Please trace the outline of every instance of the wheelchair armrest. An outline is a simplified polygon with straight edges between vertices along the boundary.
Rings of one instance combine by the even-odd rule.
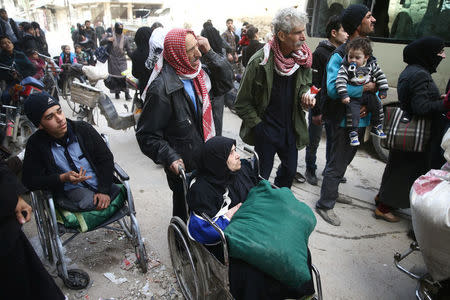
[[[116,163],[114,163],[114,170],[120,178],[121,180],[128,181],[129,179],[129,177],[127,173]]]
[[[228,266],[229,264],[228,248],[226,238],[224,233],[222,229],[216,224],[214,222],[206,213],[202,213],[202,217],[217,231],[221,239],[222,244],[223,248],[224,261],[224,265]]]

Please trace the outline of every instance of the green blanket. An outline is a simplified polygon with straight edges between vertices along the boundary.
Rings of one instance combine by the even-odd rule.
[[[291,287],[297,287],[312,279],[307,262],[308,250],[308,239],[316,224],[316,219],[311,209],[304,203],[297,200],[289,188],[273,189],[268,181],[262,180],[258,185],[251,189],[245,202],[232,218],[230,223],[224,231],[228,243],[230,256],[243,260],[285,284]]]
[[[65,227],[79,230],[81,232],[85,232],[89,231],[93,229],[107,220],[112,216],[124,205],[126,198],[126,188],[122,185],[118,185],[121,189],[119,195],[115,199],[111,201],[110,205],[106,209],[102,210],[96,210],[85,212],[71,212],[60,208],[56,208],[57,221],[65,226]]]

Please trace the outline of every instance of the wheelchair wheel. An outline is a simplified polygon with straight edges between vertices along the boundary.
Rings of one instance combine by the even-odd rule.
[[[135,252],[138,264],[142,272],[145,273],[148,271],[148,258],[146,250],[145,245],[141,237],[138,221],[134,215],[130,213],[130,223],[123,217],[119,222],[123,230],[127,236],[132,242],[135,249]]]
[[[68,278],[62,277],[63,283],[70,289],[75,290],[79,290],[83,289],[87,287],[90,281],[90,278],[88,274],[84,271],[80,269],[72,269],[68,270]]]
[[[53,256],[52,245],[50,236],[49,219],[48,212],[46,212],[44,204],[44,200],[41,195],[34,192],[31,195],[33,210],[38,233],[39,240],[45,257],[50,263],[53,263]]]
[[[137,220],[134,215],[130,216],[131,221],[133,241],[133,243],[135,247],[135,251],[139,267],[140,267],[143,273],[147,273],[148,269],[148,258],[146,250],[145,245],[141,237],[139,226]]]
[[[186,227],[182,220],[177,217],[173,217],[168,229],[168,238],[170,254],[173,268],[184,297],[190,300],[204,299],[205,293],[205,289],[204,285],[206,278],[202,264],[199,260],[200,256],[198,251],[192,245],[187,237]]]

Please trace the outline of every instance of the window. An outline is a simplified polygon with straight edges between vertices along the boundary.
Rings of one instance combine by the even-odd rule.
[[[310,16],[309,35],[315,37],[325,37],[325,29],[327,21],[332,15],[341,14],[342,11],[351,4],[359,3],[367,5],[372,11],[374,16],[377,20],[375,28],[375,32],[372,36],[374,40],[405,43],[423,36],[428,36],[432,35],[440,37],[450,44],[450,0],[387,0],[365,1],[337,0],[325,0],[313,1],[309,0],[307,10]]]

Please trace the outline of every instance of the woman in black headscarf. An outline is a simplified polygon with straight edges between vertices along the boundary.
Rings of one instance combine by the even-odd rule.
[[[220,35],[219,31],[213,26],[211,22],[205,22],[203,25],[203,29],[200,36],[207,38],[210,45],[214,52],[222,56],[225,56],[227,52],[231,52],[230,46],[224,41]],[[225,95],[221,95],[215,97],[211,102],[216,135],[221,136],[222,135],[223,119],[223,113],[224,107]]]
[[[445,113],[450,110],[450,104],[448,100],[444,100],[431,76],[435,72],[441,60],[445,57],[443,40],[436,37],[424,37],[411,43],[404,48],[403,55],[404,62],[408,64],[399,77],[397,88],[398,98],[402,110],[410,116],[423,116],[431,120],[431,140],[423,152],[405,152],[391,149],[377,199],[377,207],[375,211],[375,217],[384,219],[391,222],[400,220],[390,211],[395,208],[410,208],[409,193],[412,185],[415,180],[432,168],[440,168],[444,162],[436,158],[434,154],[442,139],[444,132]]]
[[[228,44],[224,41],[220,35],[219,31],[209,22],[205,22],[203,25],[203,29],[201,33],[202,36],[208,39],[210,45],[214,52],[223,56],[227,53],[225,51],[228,47],[231,51],[231,49]]]
[[[228,225],[234,214],[245,200],[249,191],[258,181],[257,175],[247,160],[241,160],[236,150],[236,140],[216,136],[206,142],[203,149],[198,171],[194,172],[190,188],[187,195],[187,201],[190,211],[188,226],[189,235],[200,243],[205,244],[208,250],[220,260],[222,260],[221,247],[212,246],[220,243],[220,237],[213,227],[203,218],[202,214],[207,214],[223,231]],[[231,257],[229,268],[230,291],[235,299],[255,300],[297,298],[315,293],[312,280],[297,288],[290,288],[245,262]],[[311,270],[311,260],[308,254],[308,263]]]
[[[149,40],[151,36],[153,30],[149,27],[141,27],[136,32],[134,40],[137,47],[135,51],[130,55],[132,62],[132,75],[139,80],[139,88],[141,95],[147,83],[150,76],[150,70],[145,67],[145,63],[147,58],[149,54]]]
[[[123,23],[115,23],[113,33],[106,36],[100,43],[102,46],[106,45],[109,50],[108,66],[108,70],[109,74],[113,75],[112,82],[114,82],[110,85],[116,88],[110,89],[110,91],[115,93],[115,98],[119,99],[121,91],[125,92],[125,97],[127,101],[131,99],[128,90],[124,84],[124,80],[121,73],[127,69],[127,63],[125,55],[125,51],[129,55],[131,52],[130,47],[130,43],[128,38],[123,32]]]
[[[206,142],[203,148],[198,170],[197,170],[191,183],[191,187],[187,196],[187,200],[190,211],[190,217],[188,223],[188,227],[192,237],[201,243],[211,245],[216,244],[220,241],[220,237],[214,229],[203,219],[202,214],[204,213],[214,220],[223,230],[228,225],[231,218],[234,213],[245,200],[249,191],[257,182],[257,177],[248,161],[242,160],[236,152],[235,140],[223,137],[216,136]]]

